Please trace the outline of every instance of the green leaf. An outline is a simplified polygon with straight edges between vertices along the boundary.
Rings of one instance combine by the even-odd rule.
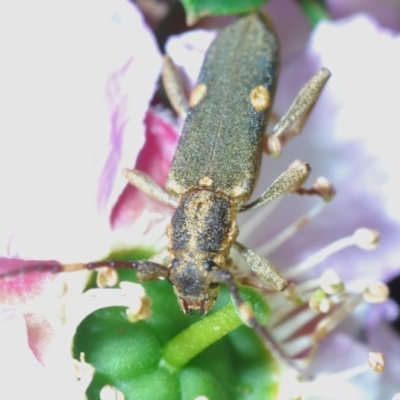
[[[269,0],[181,0],[186,12],[188,25],[192,25],[197,22],[201,18],[210,15],[244,14],[252,12],[258,9]]]

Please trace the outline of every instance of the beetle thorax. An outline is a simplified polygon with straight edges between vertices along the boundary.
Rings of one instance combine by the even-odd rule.
[[[170,280],[173,285],[182,308],[186,312],[196,309],[202,312],[207,312],[212,306],[218,294],[218,290],[213,279],[213,272],[217,268],[224,268],[230,249],[236,238],[238,233],[236,222],[237,210],[237,205],[226,197],[209,190],[197,190],[184,195],[172,218],[168,233],[170,241],[169,250],[171,254],[170,275]]]

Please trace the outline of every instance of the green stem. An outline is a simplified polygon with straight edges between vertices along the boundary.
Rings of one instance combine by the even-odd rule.
[[[179,370],[194,357],[206,348],[221,338],[241,325],[242,321],[238,316],[231,301],[227,306],[192,325],[177,335],[169,341],[164,349],[161,365],[171,370]]]
[[[160,365],[172,371],[179,370],[198,354],[224,336],[243,324],[232,301],[227,306],[203,319],[193,324],[170,340],[166,345],[164,349]],[[261,294],[250,288],[240,287],[240,295],[245,302],[251,306],[256,318],[262,325],[265,324],[270,313],[270,309],[265,299]]]
[[[297,1],[308,20],[310,24],[313,28],[317,25],[322,21],[331,19],[331,18],[327,10],[323,0],[297,0]]]

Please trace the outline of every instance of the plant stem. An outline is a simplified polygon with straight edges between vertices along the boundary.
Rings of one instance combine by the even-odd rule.
[[[164,349],[161,365],[170,370],[176,371],[180,369],[194,357],[206,348],[221,338],[241,325],[242,321],[238,316],[231,301],[227,306],[192,325],[177,335],[168,342]]]

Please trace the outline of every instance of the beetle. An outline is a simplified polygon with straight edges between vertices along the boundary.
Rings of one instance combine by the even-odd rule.
[[[166,278],[172,284],[181,309],[188,314],[195,312],[205,315],[212,307],[217,297],[220,284],[225,283],[231,292],[236,303],[241,307],[246,303],[241,299],[233,274],[229,269],[229,256],[232,246],[242,255],[256,275],[280,291],[286,287],[287,282],[272,264],[236,241],[239,232],[236,221],[238,213],[261,206],[282,194],[290,192],[309,193],[314,191],[301,188],[310,173],[309,165],[301,163],[283,172],[259,198],[249,203],[259,176],[263,148],[272,149],[265,144],[270,140],[274,143],[282,143],[300,131],[330,75],[328,70],[322,69],[304,86],[287,112],[274,127],[271,134],[265,135],[267,123],[270,118],[279,67],[278,44],[274,28],[266,14],[254,13],[240,18],[220,31],[207,53],[196,85],[191,94],[187,105],[177,74],[176,68],[167,57],[164,73],[164,85],[174,107],[185,119],[182,135],[172,162],[164,190],[143,173],[136,170],[124,170],[124,174],[130,183],[150,196],[175,209],[167,230],[169,243],[167,249],[149,260],[133,261],[101,261],[84,264],[58,265],[54,272],[86,268],[93,269],[105,266],[116,268],[131,268],[138,271],[138,277],[143,280]],[[251,315],[247,322],[263,335],[267,340],[272,340],[268,333]]]
[[[197,312],[202,315],[211,309],[217,297],[219,284],[230,281],[232,277],[226,266],[231,248],[235,247],[243,256],[255,273],[278,290],[283,290],[287,282],[270,263],[236,241],[238,234],[236,219],[238,213],[265,204],[280,194],[299,189],[309,174],[309,165],[300,164],[284,172],[258,200],[246,205],[253,192],[259,175],[266,126],[271,110],[278,75],[278,43],[272,23],[265,14],[255,13],[241,18],[221,31],[209,49],[201,69],[198,81],[189,98],[189,110],[186,106],[172,62],[167,58],[164,76],[165,87],[178,113],[186,117],[181,138],[172,162],[164,190],[139,171],[126,169],[124,173],[130,183],[156,199],[176,209],[166,232],[170,241],[167,250],[160,256],[154,257],[151,262],[160,262],[157,267],[145,262],[138,268],[142,278],[166,277],[172,284],[182,310],[186,313]],[[306,85],[289,110],[272,132],[273,136],[283,135],[295,123],[302,126],[330,74],[324,68]]]

